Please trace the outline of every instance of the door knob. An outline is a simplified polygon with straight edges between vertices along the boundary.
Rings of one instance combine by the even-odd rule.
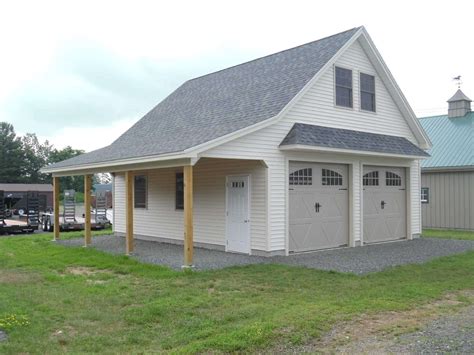
[[[382,200],[381,203],[381,209],[384,209],[384,207],[386,204],[386,202]]]

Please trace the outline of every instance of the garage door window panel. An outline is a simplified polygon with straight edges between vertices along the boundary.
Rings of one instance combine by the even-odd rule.
[[[343,184],[343,179],[342,175],[337,172],[333,170],[327,169],[322,169],[322,185],[325,186],[342,186]]]
[[[377,171],[371,171],[373,172],[366,173],[363,177],[363,186],[379,186],[379,172]]]
[[[312,168],[305,168],[296,171],[292,173],[290,173],[289,178],[289,184],[293,186],[298,185],[312,185],[312,177],[313,175]]]
[[[388,171],[386,171],[386,186],[401,186],[401,177],[395,173]]]

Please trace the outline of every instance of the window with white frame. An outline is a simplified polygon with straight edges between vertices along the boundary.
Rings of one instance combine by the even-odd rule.
[[[335,77],[336,105],[339,106],[351,108],[353,107],[353,100],[352,77],[352,70],[347,69],[338,67],[335,67]]]
[[[305,169],[301,169],[289,174],[289,185],[312,185],[312,168],[303,168]]]
[[[425,187],[422,187],[421,190],[421,202],[424,203],[429,203],[429,188]]]
[[[134,178],[134,207],[137,208],[146,208],[147,206],[147,176],[145,175],[136,175]]]
[[[360,73],[360,104],[362,110],[375,112],[375,77],[371,75]]]

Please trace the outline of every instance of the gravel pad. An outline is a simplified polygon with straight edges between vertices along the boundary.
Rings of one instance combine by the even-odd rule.
[[[329,250],[286,256],[262,257],[237,254],[201,248],[194,248],[194,260],[196,270],[205,270],[264,263],[274,263],[299,266],[318,269],[361,274],[380,271],[394,266],[417,263],[423,263],[434,258],[462,253],[474,249],[474,241],[454,240],[430,238],[422,238],[413,240],[371,245],[360,247]],[[141,240],[135,240],[135,250],[132,257],[143,262],[167,266],[177,270],[181,269],[183,258],[183,247],[179,245]],[[96,249],[115,254],[123,254],[125,250],[125,237],[109,236],[101,236],[93,238],[92,246]],[[57,243],[67,246],[83,246],[83,239],[59,240]]]
[[[413,333],[402,335],[398,340],[397,344],[388,349],[389,353],[440,354],[454,353],[455,354],[472,354],[474,351],[474,306],[470,306],[459,313],[441,317],[429,323],[421,330]]]

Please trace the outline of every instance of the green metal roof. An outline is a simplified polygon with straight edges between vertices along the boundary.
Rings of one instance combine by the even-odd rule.
[[[447,168],[474,167],[474,112],[470,112],[463,117],[450,118],[446,115],[420,118],[420,123],[429,136],[433,146],[429,151],[431,157],[422,161],[422,168]]]

